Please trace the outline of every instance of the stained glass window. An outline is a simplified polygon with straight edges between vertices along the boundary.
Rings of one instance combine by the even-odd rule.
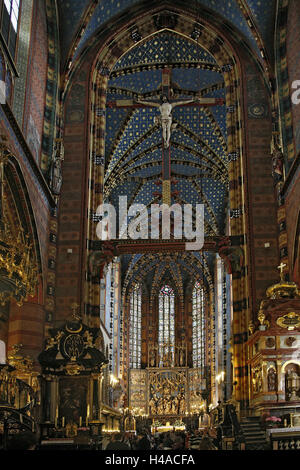
[[[13,59],[15,55],[17,34],[18,26],[18,22],[20,7],[20,0],[4,0],[2,9],[1,14],[1,32]]]
[[[170,366],[174,365],[175,339],[175,298],[173,289],[170,286],[166,285],[161,288],[159,296],[159,314],[158,337],[158,341],[160,361],[160,365],[166,366]]]
[[[6,346],[4,342],[0,340],[0,364],[5,364],[6,362]]]
[[[137,285],[131,294],[130,299],[130,314],[129,337],[130,365],[130,368],[141,368],[141,307],[142,293],[140,285]]]
[[[205,364],[205,318],[204,295],[203,289],[198,281],[196,283],[193,291],[192,298],[192,302],[193,306],[192,313],[192,340],[193,362],[193,368],[204,368]]]

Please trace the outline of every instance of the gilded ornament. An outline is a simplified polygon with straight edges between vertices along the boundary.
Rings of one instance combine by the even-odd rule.
[[[280,271],[280,283],[275,284],[269,287],[266,292],[267,297],[271,299],[292,298],[300,298],[299,290],[295,282],[289,282],[284,280],[284,268],[288,265],[282,263],[277,267]]]
[[[251,336],[254,332],[255,326],[253,322],[254,321],[250,321],[248,327],[250,334]]]
[[[21,344],[15,344],[17,345],[13,345],[11,350],[8,354],[8,361],[9,365],[13,367],[19,372],[28,372],[32,371],[33,367],[33,361],[30,357],[26,356],[23,356],[23,355],[19,353],[23,345]]]
[[[300,327],[300,314],[298,314],[294,312],[289,312],[289,313],[283,316],[278,318],[276,322],[279,326],[283,328],[287,328],[289,330],[293,330],[296,328]]]
[[[258,317],[258,319],[262,327],[265,323],[265,321],[266,317],[262,310],[259,310]]]
[[[65,368],[67,375],[73,376],[81,374],[79,373],[84,370],[84,367],[78,364],[74,363],[75,364],[67,364]]]

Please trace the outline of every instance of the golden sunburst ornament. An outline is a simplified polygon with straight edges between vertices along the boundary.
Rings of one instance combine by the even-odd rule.
[[[300,315],[295,312],[289,312],[289,313],[283,316],[278,318],[276,322],[279,326],[283,328],[287,328],[289,330],[293,330],[296,328],[300,327]]]

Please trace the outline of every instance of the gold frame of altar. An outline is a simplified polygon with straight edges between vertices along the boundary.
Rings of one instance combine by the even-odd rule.
[[[129,398],[129,406],[135,416],[148,417],[152,419],[160,418],[169,419],[189,416],[193,414],[200,414],[205,408],[205,401],[200,393],[204,391],[205,376],[204,372],[199,369],[191,369],[187,367],[180,367],[160,368],[135,369],[131,369],[129,373],[129,382],[128,386]]]
[[[54,423],[55,427],[59,428],[63,428],[72,423],[72,422],[79,427],[85,427],[91,425],[89,424],[101,423],[101,403],[100,399],[101,389],[101,374],[94,374],[87,376],[72,376],[68,375],[56,376],[49,376],[45,377],[46,381],[50,382],[51,392],[51,399],[50,422]],[[85,412],[83,412],[73,419],[68,418],[68,413],[66,413],[66,405],[64,408],[62,401],[62,392],[65,385],[72,388],[77,392],[79,384],[85,385],[83,394],[85,401]],[[94,383],[95,379],[98,383],[98,405],[99,409],[97,417],[93,417],[92,410],[94,398],[93,396],[94,388]],[[82,403],[82,397],[78,400]]]

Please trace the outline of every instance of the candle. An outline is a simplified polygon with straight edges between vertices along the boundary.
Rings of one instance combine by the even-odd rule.
[[[80,416],[79,421],[79,426],[82,427],[82,416]]]
[[[62,417],[62,427],[66,426],[65,425],[65,417]]]

